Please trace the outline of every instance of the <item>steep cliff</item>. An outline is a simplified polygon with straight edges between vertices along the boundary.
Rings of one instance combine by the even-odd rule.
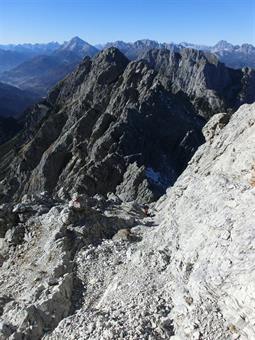
[[[167,50],[154,49],[147,52],[142,56],[151,66],[167,79],[169,85],[173,93],[184,92],[195,107],[196,112],[207,119],[217,112],[234,111],[241,105],[245,103],[253,103],[255,99],[255,70],[247,68],[236,70],[230,68],[221,63],[215,55],[210,53],[187,48],[182,50],[178,53]]]

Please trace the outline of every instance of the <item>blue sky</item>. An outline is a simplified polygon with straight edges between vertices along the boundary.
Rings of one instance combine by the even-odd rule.
[[[146,38],[167,42],[179,42],[186,41],[203,44],[214,44],[219,40],[223,39],[236,44],[247,42],[255,45],[255,0],[0,0],[0,44],[13,43],[58,41],[62,42],[74,36],[79,36],[92,44],[118,40],[131,41]]]

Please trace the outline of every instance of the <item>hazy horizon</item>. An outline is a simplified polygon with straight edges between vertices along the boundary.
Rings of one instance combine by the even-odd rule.
[[[57,43],[62,44],[71,40],[72,38],[77,37],[94,46],[97,46],[102,45],[102,46],[107,43],[116,42],[117,40],[114,41],[110,40],[102,42],[98,42],[92,43],[88,40],[84,39],[82,36],[76,35],[75,36],[70,38],[71,39],[66,39],[62,41],[54,40],[54,39],[46,41],[41,41],[31,42],[27,41],[16,43],[8,42],[10,43],[1,43],[0,41],[0,45],[7,45],[5,46],[12,45],[18,45],[33,44],[31,45],[42,44]],[[206,46],[213,46],[215,45],[220,41],[225,39],[221,39],[209,45],[209,44],[200,43],[198,42],[194,43],[193,41],[188,41],[187,39],[182,41],[176,41],[172,40],[166,41],[161,41],[153,39],[150,39],[149,37],[145,37],[143,38],[131,41],[127,41],[119,39],[118,41],[122,41],[126,43],[133,43],[140,40],[148,40],[155,41],[159,43],[173,43],[177,44],[186,43],[197,45]],[[231,41],[226,41],[229,43],[233,45],[237,45],[248,44],[254,45],[253,44],[247,41],[245,41],[239,44],[236,44]]]
[[[0,0],[0,44],[46,43],[52,41],[64,42],[77,35],[92,45],[103,44],[110,41],[122,40],[128,42],[144,39],[155,40],[161,42],[172,42],[179,43],[184,41],[201,45],[214,45],[220,40],[225,40],[235,45],[246,43],[255,45],[255,0],[137,0],[118,1],[114,0],[72,0]]]

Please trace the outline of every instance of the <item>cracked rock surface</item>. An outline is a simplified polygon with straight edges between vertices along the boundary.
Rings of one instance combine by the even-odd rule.
[[[106,201],[99,197],[89,198],[76,195],[69,203],[51,201],[51,205],[40,202],[40,197],[24,197],[25,202],[11,208],[13,214],[19,216],[22,211],[22,222],[13,223],[12,227],[6,231],[5,237],[1,238],[0,297],[0,339],[41,339],[43,335],[51,332],[62,319],[75,312],[82,302],[82,293],[85,288],[84,276],[78,277],[79,268],[80,250],[83,254],[88,253],[92,257],[92,248],[97,246],[105,239],[110,239],[120,230],[129,230],[144,216],[141,208],[134,203],[125,203],[115,204],[114,199],[114,194]],[[17,232],[22,225],[22,235],[18,238],[10,238],[10,230]],[[34,202],[40,203],[44,208],[31,215]],[[132,233],[134,243],[138,240]],[[6,211],[5,205],[1,211]],[[45,200],[45,193],[42,199]],[[107,285],[106,281],[103,286]]]
[[[255,338],[254,327],[254,254],[253,250],[254,238],[255,196],[254,189],[250,184],[254,162],[255,114],[255,104],[241,107],[215,137],[199,148],[189,165],[177,182],[156,205],[157,215],[153,221],[160,226],[142,227],[142,241],[130,245],[123,243],[120,247],[110,241],[103,242],[100,246],[80,253],[77,259],[79,276],[87,285],[88,296],[84,292],[84,304],[77,313],[63,320],[48,338],[53,339],[65,338],[104,339],[199,339],[251,339]],[[86,264],[86,259],[91,257],[93,264]],[[93,285],[98,288],[91,292]]]
[[[207,135],[211,125],[210,138],[198,150],[174,186],[157,203],[149,205],[150,216],[146,216],[140,205],[135,202],[124,202],[114,194],[109,194],[107,200],[99,195],[92,197],[75,194],[70,202],[48,198],[49,204],[45,203],[45,193],[40,197],[24,197],[19,206],[1,206],[2,211],[12,211],[15,217],[23,218],[13,222],[7,231],[22,224],[24,230],[21,240],[10,242],[8,237],[1,238],[0,301],[0,339],[93,339],[97,340],[124,339],[168,339],[179,340],[184,339],[205,340],[224,339],[251,339],[255,338],[254,327],[254,240],[255,192],[251,181],[254,175],[255,133],[255,105],[243,105],[230,119],[228,123],[220,115],[205,127]],[[44,207],[31,215],[35,203]]]

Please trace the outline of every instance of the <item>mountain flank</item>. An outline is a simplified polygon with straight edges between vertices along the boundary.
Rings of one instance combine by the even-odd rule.
[[[183,171],[195,151],[204,141],[201,130],[207,119],[216,113],[228,110],[229,115],[244,102],[253,101],[255,94],[251,91],[255,73],[251,70],[234,70],[227,68],[213,55],[190,49],[183,50],[181,54],[163,50],[152,50],[145,55],[143,60],[130,62],[117,48],[109,48],[101,52],[93,59],[86,57],[76,70],[57,85],[41,103],[33,107],[27,114],[24,129],[14,140],[0,148],[0,157],[6,160],[0,164],[0,178],[3,182],[2,200],[19,199],[26,193],[30,193],[46,191],[57,197],[69,197],[75,192],[92,196],[98,193],[105,196],[110,192],[117,194],[125,201],[136,199],[140,202],[150,202],[161,196]]]

